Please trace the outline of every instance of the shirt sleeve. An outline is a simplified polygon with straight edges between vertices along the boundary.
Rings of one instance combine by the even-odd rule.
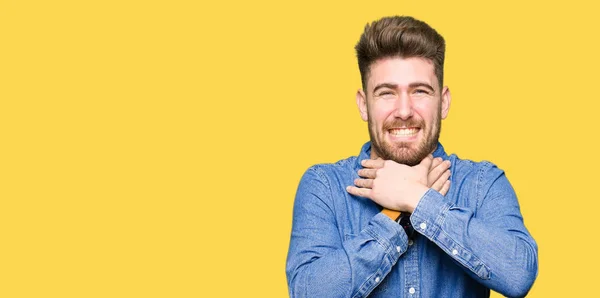
[[[290,297],[365,297],[381,282],[407,248],[408,240],[406,234],[400,226],[385,215],[380,213],[374,216],[360,233],[349,237],[341,236],[337,224],[330,186],[325,176],[314,167],[308,170],[301,180],[295,197],[291,238],[286,267],[286,272]]]
[[[471,191],[459,195],[469,195],[468,200],[477,200],[477,208],[471,209],[450,204],[446,198],[433,189],[429,189],[418,204],[411,217],[411,222],[416,230],[437,245],[457,263],[473,278],[489,288],[509,297],[523,297],[528,293],[537,275],[537,245],[525,227],[518,202],[514,191],[503,171],[488,163],[488,164],[477,172],[477,186]]]

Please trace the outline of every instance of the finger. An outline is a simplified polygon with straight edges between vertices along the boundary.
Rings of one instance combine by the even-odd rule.
[[[440,177],[444,172],[444,171],[448,169],[449,165],[441,160],[442,159],[435,158],[433,161],[428,173],[428,182],[429,180],[431,184],[432,183]]]
[[[446,195],[450,187],[451,181],[449,180],[447,180],[444,184],[442,188],[439,192],[444,196]]]
[[[379,158],[377,159],[366,159],[361,161],[361,165],[366,168],[382,168],[384,165],[385,160]]]
[[[377,169],[361,169],[357,172],[360,177],[369,178],[373,179],[377,177],[376,176]]]
[[[425,169],[429,169],[432,163],[433,157],[430,153],[429,155],[422,160],[419,164],[418,166],[421,166],[425,168]]]
[[[441,163],[442,163],[443,160],[442,159],[438,157],[439,158],[434,158],[430,167],[430,171],[436,167]]]
[[[353,186],[347,186],[346,188],[347,192],[353,195],[363,197],[370,198],[370,195],[371,189],[365,188],[360,188]]]
[[[354,182],[355,185],[359,187],[372,189],[374,179],[355,179]]]
[[[438,165],[434,167],[432,162],[432,166],[429,171],[428,176],[428,180],[431,184],[432,183],[438,179],[444,172],[450,168],[451,163],[448,161],[440,161]],[[435,164],[435,160],[434,158],[434,162]]]
[[[444,186],[445,182],[449,180],[450,175],[450,171],[448,170],[446,170],[432,185],[432,186],[430,187],[439,192],[442,188]]]

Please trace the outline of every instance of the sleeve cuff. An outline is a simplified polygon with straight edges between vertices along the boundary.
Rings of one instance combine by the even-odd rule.
[[[430,188],[420,200],[411,216],[411,223],[416,231],[430,239],[434,239],[441,227],[447,212],[451,206],[440,193]]]
[[[383,247],[385,251],[395,259],[399,258],[400,255],[406,251],[408,244],[408,239],[406,234],[399,224],[389,218],[389,217],[382,213],[378,213],[373,218],[365,230],[370,235]]]

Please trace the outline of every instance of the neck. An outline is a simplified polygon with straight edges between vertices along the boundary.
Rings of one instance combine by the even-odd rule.
[[[373,159],[378,159],[379,157],[379,156],[376,151],[373,147],[371,147],[370,158]]]

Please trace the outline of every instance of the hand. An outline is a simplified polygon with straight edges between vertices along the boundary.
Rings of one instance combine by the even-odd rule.
[[[451,162],[447,160],[443,162],[443,159],[438,157],[433,159],[432,163],[429,169],[427,186],[437,191],[443,195],[446,195],[450,187],[450,179],[449,181],[450,174],[450,170]]]
[[[356,179],[354,182],[356,186],[348,186],[347,191],[351,194],[358,196],[369,198],[384,208],[412,213],[421,198],[429,188],[428,185],[428,176],[432,164],[433,158],[430,154],[417,165],[412,167],[394,162],[390,160],[383,160],[379,159],[375,160],[362,160],[361,165],[365,168],[358,170],[358,175],[363,178]]]

